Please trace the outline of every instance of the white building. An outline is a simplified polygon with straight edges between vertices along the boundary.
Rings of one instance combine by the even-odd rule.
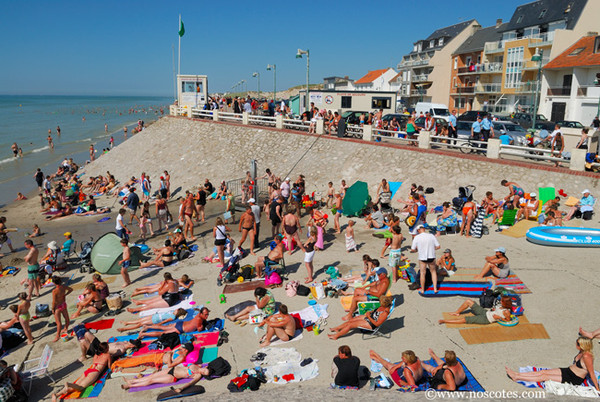
[[[370,71],[364,76],[354,82],[353,84],[355,91],[382,91],[386,92],[393,91],[397,91],[398,87],[390,82],[397,76],[397,72],[392,68],[384,68],[386,69],[381,69]]]

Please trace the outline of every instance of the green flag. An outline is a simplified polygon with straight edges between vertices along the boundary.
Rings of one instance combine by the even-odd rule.
[[[179,31],[178,33],[181,38],[184,35],[185,31],[184,25],[183,22],[184,21],[180,21],[180,26]]]

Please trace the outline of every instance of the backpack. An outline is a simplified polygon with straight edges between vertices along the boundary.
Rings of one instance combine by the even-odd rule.
[[[240,275],[246,280],[252,279],[254,275],[253,274],[254,267],[252,265],[248,264],[241,267],[240,271],[241,269]]]
[[[159,349],[163,349],[168,348],[172,349],[180,345],[180,341],[179,334],[175,333],[164,333],[159,336],[157,340],[153,342],[157,345]]]
[[[486,308],[492,308],[497,297],[491,289],[485,289],[479,299],[479,303],[481,307]]]
[[[221,357],[217,357],[217,358],[209,363],[207,367],[209,370],[210,375],[209,378],[218,377],[223,377],[229,375],[231,371],[231,366],[226,360]]]
[[[181,248],[177,254],[177,257],[179,261],[186,259],[190,257],[191,253],[191,251],[187,248]]]
[[[297,289],[299,285],[299,282],[295,280],[294,281],[290,281],[286,284],[285,288],[286,294],[288,297],[292,297],[296,295],[297,293]]]

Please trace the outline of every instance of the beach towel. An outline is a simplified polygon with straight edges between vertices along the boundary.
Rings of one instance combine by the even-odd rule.
[[[245,281],[241,283],[235,283],[226,284],[223,290],[223,293],[226,294],[236,293],[246,291],[254,290],[259,287],[265,287],[265,282],[264,278],[259,280]]]
[[[140,271],[148,272],[165,268],[166,267],[162,267],[155,265],[151,265],[153,266],[143,267],[145,268],[140,268]],[[170,268],[177,265],[180,262],[178,261],[174,261],[167,267]],[[187,258],[191,258],[193,255],[194,254],[189,254],[191,255]]]
[[[512,270],[507,278],[497,278],[493,276],[488,276],[481,279],[475,279],[473,278],[481,272],[481,268],[458,268],[452,276],[452,281],[465,282],[492,282],[494,286],[500,286],[505,288],[518,294],[527,294],[532,293],[531,291],[517,275]]]
[[[547,382],[536,382],[520,381],[516,381],[520,384],[526,387],[531,388],[545,388]],[[545,370],[549,368],[542,368],[534,366],[526,366],[524,367],[520,367],[519,372],[524,373]],[[591,387],[593,390],[593,384],[589,375],[588,375],[581,386],[583,388],[587,388]],[[600,383],[600,372],[595,370],[595,375]]]
[[[275,382],[274,378],[278,376],[277,384],[284,384],[310,380],[318,376],[319,372],[317,363],[316,359],[304,366],[300,366],[300,362],[284,362],[271,366],[265,367],[265,375],[269,384]]]
[[[501,234],[516,238],[520,238],[525,237],[528,230],[534,227],[538,226],[538,222],[536,221],[527,220],[523,219],[512,226],[506,229],[502,230]]]
[[[438,284],[438,294],[434,293],[432,284],[427,288],[423,294],[419,293],[423,297],[440,297],[459,296],[478,297],[487,289],[491,289],[493,283],[489,282],[469,282],[447,281],[443,281]]]
[[[471,237],[476,238],[481,238],[482,236],[483,227],[483,223],[486,213],[484,208],[480,208],[471,225],[470,232]]]
[[[515,326],[509,327],[497,325],[489,325],[478,328],[474,328],[460,329],[459,332],[467,344],[471,345],[476,344],[504,342],[531,339],[550,339],[550,337],[542,324],[526,323],[520,323]]]
[[[104,217],[98,220],[97,222],[100,223],[105,222],[111,219],[111,217],[107,217],[109,216],[105,217]]]
[[[496,323],[488,324],[468,324],[464,323],[458,324],[452,324],[446,323],[446,328],[475,328],[491,326],[498,326],[501,325]],[[471,313],[464,313],[457,317],[450,314],[451,313],[444,312],[443,315],[444,320],[451,320],[463,317],[470,316],[474,315]],[[518,317],[520,322],[516,325],[526,324],[530,323],[525,315],[522,315]]]
[[[388,182],[391,194],[391,199],[393,200],[397,192],[400,188],[403,182],[392,182],[390,181]]]
[[[462,361],[458,357],[457,359],[458,363],[462,365],[466,377],[466,381],[458,387],[459,392],[460,391],[485,392],[485,389],[481,385],[474,377],[470,371]],[[430,388],[429,381],[430,381],[430,377],[428,373],[424,372],[424,378],[420,380],[415,391],[425,391]],[[426,361],[423,361],[423,363],[433,366],[437,366],[437,364],[433,358]],[[405,388],[401,388],[397,391],[406,392],[413,392],[412,389]],[[441,360],[446,360],[442,358]]]
[[[85,323],[84,325],[88,330],[91,329],[99,330],[110,329],[113,325],[115,320],[114,318],[112,319],[108,319]]]
[[[320,317],[325,319],[329,317],[329,313],[327,312],[328,304],[314,304],[316,305],[309,306],[299,311],[295,311],[290,313],[292,315],[298,315],[302,321],[303,327],[307,327],[311,325],[316,322]]]
[[[197,332],[187,333],[184,335],[191,335],[206,334],[208,333],[222,330],[224,327],[224,319],[218,319],[217,323],[212,327],[208,330]],[[138,338],[138,333],[131,335],[125,335],[113,337],[109,338],[107,342],[110,343],[124,341],[128,341],[133,340]],[[147,340],[152,340],[157,338],[143,338]]]
[[[20,270],[21,269],[13,266],[8,266],[4,268],[0,274],[0,277],[11,275],[11,276],[15,276]]]
[[[197,307],[193,301],[193,294],[191,294],[186,297],[179,303],[173,306],[169,307],[152,309],[150,310],[146,310],[139,312],[139,316],[142,317],[150,316],[156,313],[162,313],[175,311],[180,308],[187,309],[185,310],[192,308]]]
[[[63,399],[75,399],[94,398],[99,396],[104,386],[110,370],[106,370],[102,376],[92,385],[88,386],[85,390],[81,392],[79,391],[75,391],[63,397]]]
[[[219,336],[219,331],[212,331],[214,332],[202,333],[198,333],[194,335],[195,341],[199,343],[203,347],[207,347],[217,345],[218,340]],[[135,357],[151,353],[156,353],[156,350],[149,349],[149,345],[153,342],[151,341],[147,341],[142,343],[142,347],[131,355]]]
[[[293,339],[288,341],[284,341],[278,338],[270,343],[270,346],[286,345],[286,344],[297,341],[303,338],[303,332],[302,328],[300,328],[295,331]]]

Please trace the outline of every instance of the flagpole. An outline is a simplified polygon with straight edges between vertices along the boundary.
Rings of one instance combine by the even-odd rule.
[[[174,48],[174,44],[172,44],[172,68],[173,74],[174,94],[174,100],[177,100],[177,78],[175,74],[176,70],[175,69],[175,61]]]
[[[180,75],[180,71],[181,55],[181,35],[178,35],[179,39],[178,59],[178,75]],[[181,15],[179,15],[179,22],[178,31],[181,27]]]

